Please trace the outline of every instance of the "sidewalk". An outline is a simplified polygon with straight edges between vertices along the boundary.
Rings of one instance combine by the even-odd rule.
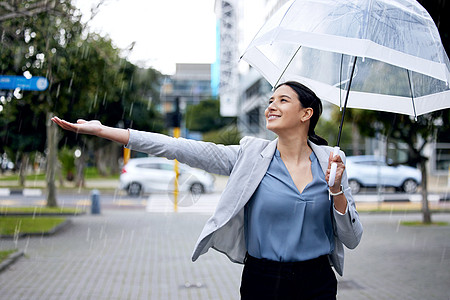
[[[150,213],[143,210],[104,210],[102,215],[86,215],[72,218],[73,225],[55,236],[22,239],[17,242],[17,247],[26,252],[26,256],[0,274],[0,299],[188,299],[199,300],[208,299],[239,299],[239,289],[242,266],[229,262],[225,256],[212,249],[192,264],[190,256],[198,236],[209,215],[200,213]],[[421,214],[381,214],[375,215],[362,213],[361,217],[365,230],[361,244],[354,250],[346,251],[346,259],[344,277],[339,277],[339,300],[375,299],[380,300],[446,300],[450,299],[450,226],[422,227],[408,227],[398,224],[402,220],[421,220]],[[0,240],[0,249],[14,248],[16,242],[12,240]],[[450,214],[433,214],[433,220],[450,222]]]

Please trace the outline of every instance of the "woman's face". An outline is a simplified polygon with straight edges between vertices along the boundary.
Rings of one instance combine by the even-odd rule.
[[[284,131],[288,131],[291,129],[298,131],[301,126],[309,128],[309,122],[307,122],[312,115],[312,108],[303,108],[299,100],[297,95],[293,89],[286,85],[281,86],[275,90],[272,96],[269,100],[269,104],[265,111],[266,123],[266,128],[278,134]]]

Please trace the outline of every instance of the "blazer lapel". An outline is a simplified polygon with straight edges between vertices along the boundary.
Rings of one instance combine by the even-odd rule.
[[[261,152],[259,158],[255,159],[250,173],[247,181],[245,185],[237,206],[235,211],[239,211],[248,201],[251,197],[263,178],[266,173],[276,149],[278,139],[275,139],[268,144]]]
[[[326,174],[327,168],[328,170],[329,156],[330,152],[327,152],[325,147],[322,147],[315,144],[308,140],[308,142],[310,146],[315,154],[319,162],[324,174]]]

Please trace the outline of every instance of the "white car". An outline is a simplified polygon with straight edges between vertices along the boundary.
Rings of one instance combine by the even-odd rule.
[[[348,156],[346,162],[346,169],[348,177],[349,186],[350,186],[353,194],[356,194],[360,191],[361,187],[375,187],[379,186],[393,187],[408,193],[414,193],[419,185],[421,184],[422,176],[420,170],[409,166],[399,165],[392,166],[387,164],[383,157],[368,155],[363,155],[359,156]]]
[[[126,165],[122,169],[120,177],[120,188],[126,190],[129,195],[136,196],[145,193],[170,192],[174,190],[175,173],[174,168],[174,161],[159,157],[146,157],[130,159]],[[194,194],[208,193],[214,191],[214,185],[215,177],[212,175],[202,170],[190,167],[180,163],[179,168],[178,190],[181,192],[190,192]]]

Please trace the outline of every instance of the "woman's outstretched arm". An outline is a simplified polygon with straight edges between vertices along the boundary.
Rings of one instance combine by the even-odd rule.
[[[129,138],[129,130],[125,129],[110,127],[101,124],[100,121],[95,120],[91,121],[86,121],[81,119],[77,120],[77,123],[72,123],[62,120],[57,117],[53,117],[52,120],[54,122],[62,128],[66,130],[72,131],[77,133],[84,134],[94,135],[99,137],[108,139],[119,143],[124,145],[128,144]]]

